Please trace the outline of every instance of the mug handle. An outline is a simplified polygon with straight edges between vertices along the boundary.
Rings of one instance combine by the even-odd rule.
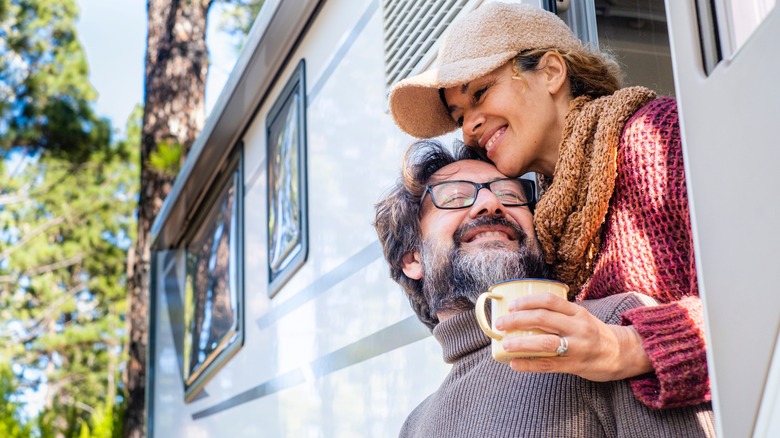
[[[476,302],[476,318],[483,332],[490,337],[497,340],[502,340],[503,336],[493,330],[490,323],[487,319],[485,312],[485,301],[489,298],[494,300],[503,298],[502,296],[491,292],[483,292],[478,298]]]

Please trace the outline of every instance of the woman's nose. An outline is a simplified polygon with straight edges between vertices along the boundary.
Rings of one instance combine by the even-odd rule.
[[[462,129],[464,137],[468,137],[474,142],[466,142],[470,144],[476,144],[479,140],[478,135],[484,123],[484,118],[480,112],[476,111],[467,111],[464,115],[464,119]]]

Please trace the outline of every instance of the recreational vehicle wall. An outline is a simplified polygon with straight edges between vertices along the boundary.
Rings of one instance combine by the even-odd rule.
[[[147,407],[149,437],[335,437],[396,436],[407,414],[438,386],[448,369],[430,332],[417,320],[398,286],[390,280],[371,222],[374,203],[397,177],[401,154],[411,139],[396,129],[387,111],[386,93],[393,82],[431,66],[438,38],[454,18],[481,5],[481,0],[266,0],[241,56],[154,225]],[[709,357],[720,436],[780,436],[780,359],[772,360],[780,318],[780,299],[769,280],[780,239],[775,230],[780,214],[773,188],[780,187],[780,176],[774,169],[780,154],[768,135],[779,111],[780,87],[770,86],[778,68],[776,41],[780,41],[780,16],[771,0],[741,2],[740,8],[767,6],[750,27],[739,25],[737,2],[681,0],[663,4],[661,0],[564,1],[523,1],[557,11],[584,41],[610,46],[627,67],[630,82],[646,85],[679,98],[685,137],[700,283],[708,317]],[[736,182],[756,182],[759,174],[762,181],[746,190]]]

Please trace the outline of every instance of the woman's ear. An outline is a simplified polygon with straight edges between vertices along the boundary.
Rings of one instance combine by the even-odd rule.
[[[548,51],[541,58],[539,64],[544,74],[545,84],[549,93],[554,95],[563,89],[568,91],[568,87],[564,89],[564,85],[567,83],[568,75],[567,65],[561,54],[555,51]]]
[[[420,280],[423,276],[423,268],[420,259],[419,252],[415,251],[406,253],[402,258],[403,266],[403,271],[405,275],[409,278],[416,280]]]

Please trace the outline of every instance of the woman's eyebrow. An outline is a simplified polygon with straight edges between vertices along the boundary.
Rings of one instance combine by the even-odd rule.
[[[467,94],[470,83],[469,81],[468,83],[462,84],[459,89],[460,93],[463,94]],[[455,105],[447,105],[447,110],[450,115],[455,111],[460,108],[459,106]],[[446,105],[446,99],[442,98]]]

